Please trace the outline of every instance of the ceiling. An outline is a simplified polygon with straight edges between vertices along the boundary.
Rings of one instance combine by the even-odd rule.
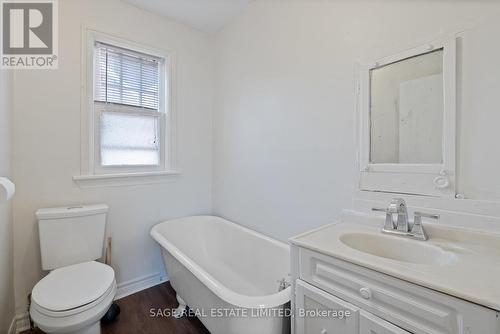
[[[217,32],[226,24],[246,8],[246,7],[252,0],[121,0],[136,7],[137,7],[177,21],[183,23],[199,30],[211,33]]]

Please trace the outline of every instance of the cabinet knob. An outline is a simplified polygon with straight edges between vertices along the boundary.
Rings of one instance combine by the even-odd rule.
[[[359,290],[361,297],[362,295],[362,298],[366,299],[370,299],[372,295],[371,290],[368,288],[362,288]]]
[[[320,333],[321,334],[326,334],[329,332],[325,329],[322,329]]]

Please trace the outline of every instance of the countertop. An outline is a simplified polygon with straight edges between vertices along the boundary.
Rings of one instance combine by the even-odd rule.
[[[461,228],[442,226],[434,224],[425,224],[425,229],[429,237],[429,241],[422,241],[414,240],[400,236],[384,234],[381,231],[384,221],[379,218],[368,215],[344,215],[338,223],[330,224],[300,235],[290,239],[290,243],[352,263],[425,287],[499,311],[500,311],[500,234],[483,232]],[[372,234],[386,238],[387,242],[398,237],[398,243],[405,246],[401,251],[411,252],[415,243],[425,243],[439,248],[448,255],[450,260],[443,263],[421,263],[405,262],[377,256],[357,250],[348,246],[341,241],[341,236],[350,233]]]

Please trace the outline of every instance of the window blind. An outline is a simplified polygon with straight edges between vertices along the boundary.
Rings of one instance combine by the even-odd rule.
[[[97,42],[95,46],[95,85],[94,100],[100,102],[114,103],[144,108],[158,110],[159,108],[159,102],[160,58],[113,46]]]

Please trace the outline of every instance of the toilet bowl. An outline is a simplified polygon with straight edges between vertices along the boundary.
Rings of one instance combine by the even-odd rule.
[[[100,320],[107,311],[112,303],[116,293],[116,283],[113,269],[109,266],[95,261],[90,261],[82,263],[59,268],[52,271],[40,281],[36,285],[33,289],[30,310],[30,315],[39,328],[48,333],[100,334]]]

